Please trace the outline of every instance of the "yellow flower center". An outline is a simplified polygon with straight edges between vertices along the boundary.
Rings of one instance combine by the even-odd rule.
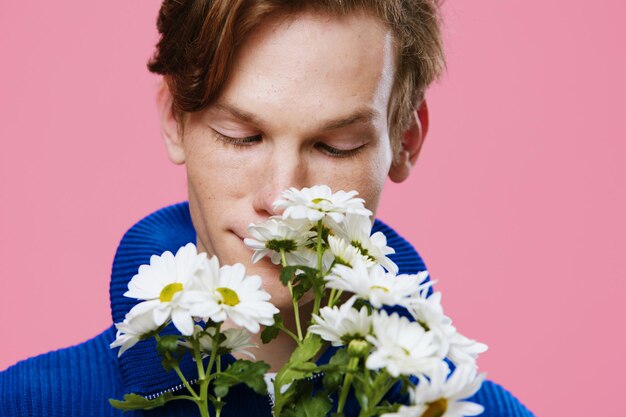
[[[311,200],[314,204],[318,204],[324,201],[329,202],[330,204],[330,200],[323,198],[316,198]]]
[[[224,287],[220,287],[215,290],[221,295],[222,299],[222,303],[223,303],[229,306],[235,306],[239,304],[240,300],[236,292],[229,288]]]
[[[441,417],[446,412],[447,408],[447,398],[441,398],[433,402],[428,403],[428,407],[421,417]]]
[[[173,298],[176,293],[183,290],[183,284],[181,283],[176,282],[174,283],[169,284],[163,288],[160,294],[159,298],[161,302],[171,302]]]
[[[377,290],[375,289],[381,290],[386,293],[390,291],[386,288],[381,286],[378,286],[374,285],[376,286],[372,286],[371,285],[370,290]]]

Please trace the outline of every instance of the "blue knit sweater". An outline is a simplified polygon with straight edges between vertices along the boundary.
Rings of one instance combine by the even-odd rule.
[[[108,398],[122,399],[125,393],[135,393],[151,397],[170,390],[181,390],[180,382],[175,372],[165,373],[157,359],[154,341],[142,341],[119,357],[108,346],[115,338],[115,328],[111,326],[99,335],[79,345],[47,353],[18,363],[0,374],[0,417],[27,416],[67,417],[72,416],[121,416],[122,412],[109,406]],[[110,295],[113,322],[120,322],[136,301],[122,296],[140,264],[149,263],[150,256],[169,250],[174,252],[181,246],[196,239],[187,202],[160,209],[134,225],[123,237],[113,262]],[[485,406],[484,417],[532,417],[531,413],[507,391],[493,382],[487,381],[471,400]],[[228,405],[222,411],[223,417],[260,416],[271,416],[269,397],[258,395],[242,385],[233,388],[225,399]],[[409,243],[377,219],[373,231],[382,231],[397,254],[390,257],[398,264],[401,273],[415,273],[426,269],[421,258]],[[125,416],[199,416],[196,405],[188,401],[174,401],[161,408],[149,411],[126,412]],[[190,360],[180,364],[187,377],[193,379],[196,367]],[[345,409],[347,415],[356,410],[356,401],[352,400]],[[333,352],[329,348],[319,361],[326,362]]]

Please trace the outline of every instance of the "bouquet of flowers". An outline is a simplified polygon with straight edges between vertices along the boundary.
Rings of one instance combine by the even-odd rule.
[[[221,266],[218,259],[198,252],[192,242],[180,248],[175,255],[170,252],[152,256],[149,265],[143,265],[129,283],[125,296],[140,300],[117,325],[117,337],[110,347],[120,347],[119,356],[141,340],[155,338],[165,372],[175,370],[187,390],[182,394],[167,393],[150,399],[134,394],[126,395],[124,401],[110,400],[113,406],[124,410],[156,408],[174,400],[191,400],[198,405],[201,416],[208,416],[213,409],[217,417],[227,404],[224,399],[233,385],[245,384],[259,394],[268,394],[267,372],[270,365],[253,359],[251,333],[261,332],[262,343],[269,343],[282,332],[294,339],[296,348],[269,385],[275,416],[344,416],[347,399],[352,394],[359,404],[359,417],[444,417],[473,416],[482,413],[482,406],[465,400],[480,388],[485,374],[477,374],[476,357],[488,347],[458,333],[441,307],[441,294],[433,291],[426,271],[411,275],[398,274],[398,267],[387,255],[394,253],[382,232],[371,233],[371,214],[355,191],[333,191],[324,184],[309,188],[285,190],[273,206],[283,214],[249,226],[250,237],[243,242],[254,251],[251,261],[256,262],[265,257],[281,267],[280,280],[292,297],[295,327],[290,329],[262,286],[262,277],[247,274],[242,264]],[[178,367],[182,356],[191,354],[197,366],[197,379],[188,381]],[[240,359],[223,368],[221,356],[232,353],[247,355],[251,360]],[[312,304],[311,319],[302,324],[300,309],[304,301]],[[326,364],[317,364],[315,360],[331,344],[335,352]],[[390,401],[389,393],[393,390],[400,391],[403,404]],[[177,334],[162,334],[171,322],[176,327]],[[392,307],[404,311],[403,315],[391,311]]]

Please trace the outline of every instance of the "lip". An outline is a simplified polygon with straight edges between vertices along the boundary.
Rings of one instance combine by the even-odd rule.
[[[233,224],[231,228],[227,230],[232,233],[236,236],[243,241],[246,237],[251,237],[251,235],[248,230],[248,228],[250,224],[255,224],[252,222],[246,222],[248,223]]]
[[[230,229],[229,231],[236,237],[240,240],[241,240],[242,244],[243,244],[245,238],[238,232],[234,230]]]

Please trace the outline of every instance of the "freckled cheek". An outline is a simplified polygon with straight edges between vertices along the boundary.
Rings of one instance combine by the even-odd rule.
[[[189,157],[187,161],[189,179],[195,188],[203,190],[214,198],[240,198],[245,196],[256,188],[255,180],[259,177],[258,164],[255,158],[245,156],[242,151],[238,154],[225,149],[209,149]]]
[[[334,190],[355,190],[359,192],[359,197],[364,199],[368,208],[374,212],[377,208],[381,193],[384,185],[388,170],[383,163],[376,158],[370,158],[363,160],[355,160],[354,163],[348,165],[319,167],[323,174],[316,183],[323,183],[327,184]]]
[[[375,213],[378,207],[381,194],[385,182],[386,172],[382,172],[380,166],[373,166],[368,170],[364,170],[360,178],[361,182],[360,187],[357,189],[360,193],[360,197],[364,199],[367,207],[373,212]]]

